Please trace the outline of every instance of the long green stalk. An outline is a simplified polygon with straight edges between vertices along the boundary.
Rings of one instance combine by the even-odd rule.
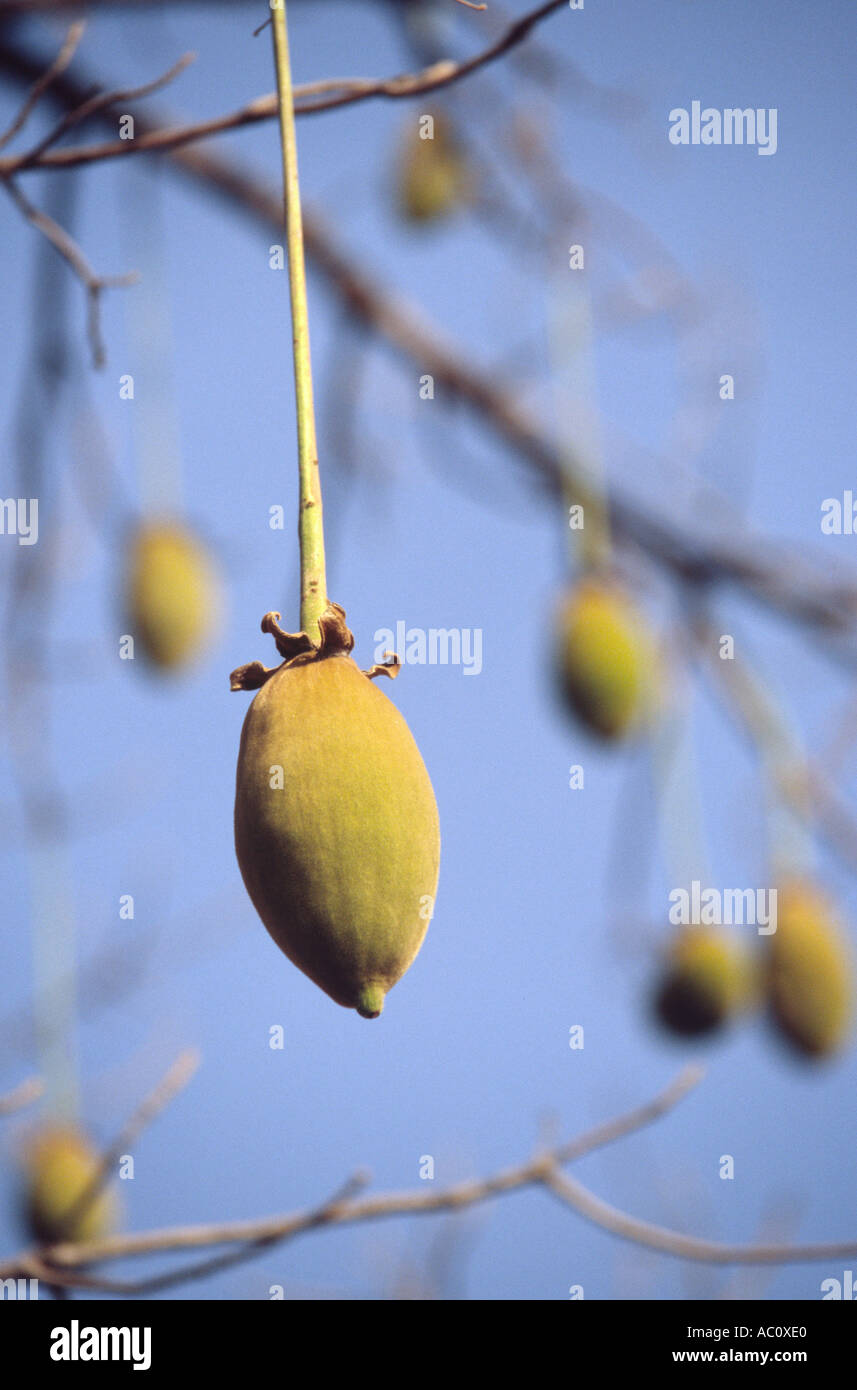
[[[318,622],[327,605],[322,503],[313,395],[302,225],[292,84],[286,17],[286,0],[271,0],[273,38],[279,101],[279,113],[282,153],[287,251],[289,272],[299,456],[299,528],[301,575],[300,629],[317,642],[320,637]]]

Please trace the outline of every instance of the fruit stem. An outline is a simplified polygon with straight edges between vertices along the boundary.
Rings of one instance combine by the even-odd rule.
[[[303,240],[292,83],[286,17],[286,0],[270,0],[279,107],[287,251],[288,256],[299,457],[299,529],[301,577],[300,625],[316,644],[320,639],[318,620],[327,606],[322,504],[313,395]]]
[[[563,483],[566,516],[573,505],[583,506],[584,527],[568,527],[567,534],[571,563],[577,562],[584,573],[606,568],[610,565],[612,547],[609,507],[602,449],[596,412],[597,390],[593,347],[594,333],[592,317],[591,294],[581,284],[574,288],[564,288],[558,297],[559,308],[553,323],[553,353],[556,362],[557,410],[562,440],[576,439],[574,447],[564,444]]]

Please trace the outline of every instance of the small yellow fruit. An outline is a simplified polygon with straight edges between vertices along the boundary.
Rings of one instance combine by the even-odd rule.
[[[107,1187],[69,1223],[67,1219],[99,1170],[99,1157],[83,1134],[72,1125],[52,1124],[37,1133],[30,1142],[25,1159],[26,1183],[24,1202],[27,1222],[35,1238],[41,1243],[48,1244],[64,1241],[83,1242],[100,1238],[112,1232],[118,1224],[118,1203],[114,1189]]]
[[[245,679],[246,673],[264,671],[259,662],[232,674],[233,688],[252,688],[264,681],[247,713],[242,731],[236,779],[235,840],[237,857],[247,891],[269,933],[286,956],[336,1002],[372,1019],[381,1013],[385,995],[407,970],[420,948],[432,914],[439,870],[440,840],[437,807],[428,773],[404,717],[347,654],[350,645],[336,637],[322,651],[310,651],[259,677]],[[346,633],[343,610],[332,607],[331,629]],[[281,653],[302,641],[282,633]]]
[[[399,175],[399,203],[402,214],[407,220],[420,223],[438,220],[452,212],[459,203],[469,195],[469,180],[463,156],[448,120],[439,113],[433,116],[433,137],[424,136],[423,117],[417,125],[410,121],[400,160]]]
[[[146,658],[160,670],[173,671],[186,666],[196,658],[211,634],[219,595],[219,587],[212,562],[199,540],[181,524],[169,520],[143,523],[131,539],[126,591],[126,605],[131,634],[139,644]]]
[[[712,1031],[747,1008],[756,994],[755,971],[749,951],[730,934],[718,928],[692,926],[683,928],[671,945],[664,974],[655,999],[655,1009],[659,1019],[668,1030],[683,1036],[693,1036]]]
[[[651,713],[657,678],[657,653],[644,620],[623,590],[615,582],[593,578],[582,579],[563,599],[558,614],[558,668],[564,694],[575,715],[592,731],[605,739],[618,739],[637,729]]]
[[[814,884],[806,880],[791,879],[778,892],[776,930],[769,939],[768,989],[773,1019],[780,1032],[793,1047],[808,1056],[819,1057],[831,1054],[843,1045],[851,1026],[854,992],[854,962],[850,944],[838,923],[826,897]]]

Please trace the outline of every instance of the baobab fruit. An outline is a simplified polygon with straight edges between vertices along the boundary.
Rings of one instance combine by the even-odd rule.
[[[24,1198],[25,1216],[31,1232],[40,1243],[85,1242],[110,1234],[118,1226],[118,1204],[115,1191],[108,1187],[101,1189],[91,1201],[82,1202],[83,1194],[89,1189],[100,1169],[99,1156],[81,1131],[71,1124],[52,1124],[40,1130],[30,1139],[25,1156],[26,1184]]]
[[[776,929],[769,939],[768,989],[772,1018],[780,1033],[793,1048],[809,1057],[823,1057],[839,1049],[847,1037],[852,1019],[854,992],[854,963],[850,945],[825,895],[809,880],[793,879],[782,886],[778,892]]]
[[[417,746],[401,713],[368,677],[397,672],[397,664],[362,672],[349,655],[354,641],[339,605],[330,605],[319,623],[321,642],[315,647],[306,634],[288,635],[278,627],[279,614],[267,614],[261,627],[274,636],[284,663],[268,671],[257,661],[232,673],[232,689],[259,689],[244,720],[237,769],[234,825],[237,859],[247,891],[268,932],[287,957],[337,1003],[371,1019],[381,1014],[385,996],[410,966],[421,947],[432,913],[438,878],[440,846],[438,815],[432,785]]]
[[[663,975],[655,999],[655,1010],[660,1022],[670,1031],[681,1036],[696,1036],[713,1031],[748,1007],[755,994],[755,974],[749,950],[722,929],[692,925],[682,929],[670,946]]]
[[[573,713],[590,730],[606,740],[617,740],[637,729],[651,714],[656,680],[656,651],[644,619],[623,589],[614,580],[589,576],[578,582],[562,600],[558,616],[558,667],[562,690]]]
[[[182,524],[168,519],[141,523],[131,538],[126,590],[126,605],[131,634],[152,666],[164,671],[175,671],[188,665],[197,657],[212,631],[219,597],[217,580],[213,565],[202,543]]]
[[[422,223],[438,220],[449,214],[468,195],[469,183],[464,157],[448,119],[440,114],[422,116],[416,124],[411,119],[400,159],[399,176],[399,203],[402,214],[408,221]]]

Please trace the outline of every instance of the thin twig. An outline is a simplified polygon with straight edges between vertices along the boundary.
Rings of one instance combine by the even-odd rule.
[[[197,1279],[205,1278],[247,1262],[278,1241],[275,1237],[262,1237],[221,1253],[139,1281],[117,1280],[101,1275],[95,1275],[86,1270],[60,1271],[41,1255],[39,1251],[26,1252],[26,1265],[30,1277],[37,1277],[63,1289],[79,1288],[131,1297],[149,1296]],[[312,1212],[306,1229],[325,1224],[333,1208],[352,1197],[366,1185],[369,1176],[358,1172],[338,1188],[335,1193]]]
[[[692,629],[698,653],[713,680],[715,688],[725,699],[729,713],[739,722],[755,746],[764,753],[775,790],[803,822],[811,827],[814,819],[829,846],[852,872],[857,866],[857,824],[847,806],[821,765],[807,756],[792,735],[761,679],[737,655],[722,661],[716,654],[720,634],[701,615],[696,614]]]
[[[80,1217],[86,1213],[112,1178],[118,1161],[132,1147],[139,1135],[170,1103],[189,1081],[198,1068],[200,1057],[195,1049],[187,1049],[178,1056],[159,1083],[141,1103],[113,1142],[100,1158],[97,1171],[63,1218],[63,1229],[73,1229]]]
[[[70,27],[65,40],[57,56],[31,88],[17,115],[8,128],[0,137],[0,149],[4,148],[23,127],[43,94],[54,80],[65,70],[72,58],[80,42],[86,27],[86,20],[74,22]]]
[[[542,1177],[543,1184],[565,1205],[594,1224],[621,1238],[675,1257],[702,1262],[718,1264],[761,1265],[838,1260],[857,1255],[857,1240],[803,1245],[732,1245],[691,1236],[635,1218],[603,1201],[576,1180],[552,1167],[547,1167]]]
[[[196,54],[188,52],[159,77],[145,84],[133,88],[94,93],[74,109],[66,113],[54,128],[32,149],[20,158],[16,166],[17,170],[29,167],[65,134],[67,130],[96,114],[118,104],[143,98],[167,86],[196,59]]]
[[[44,1090],[44,1083],[40,1078],[32,1077],[21,1083],[11,1091],[0,1097],[0,1117],[6,1116],[30,1105],[42,1095]]]
[[[33,152],[0,160],[0,177],[5,177],[22,169],[52,169],[76,167],[120,157],[153,152],[163,153],[189,143],[229,131],[276,118],[278,105],[276,93],[270,93],[256,98],[237,109],[222,116],[184,125],[154,129],[137,134],[133,140],[117,140],[71,146],[34,157]]]
[[[670,1111],[702,1079],[702,1070],[692,1066],[684,1069],[662,1093],[629,1113],[613,1119],[556,1148],[488,1178],[467,1180],[435,1193],[386,1193],[358,1201],[353,1200],[354,1190],[368,1180],[362,1173],[355,1176],[340,1192],[320,1206],[296,1213],[247,1221],[204,1225],[107,1237],[99,1241],[76,1244],[66,1243],[35,1251],[26,1250],[0,1265],[0,1279],[35,1274],[36,1264],[56,1271],[55,1281],[69,1287],[77,1286],[77,1268],[98,1261],[170,1251],[206,1248],[222,1244],[238,1244],[245,1248],[234,1259],[245,1258],[264,1246],[289,1240],[311,1229],[399,1215],[462,1209],[542,1181],[546,1165],[572,1162],[651,1123]],[[209,1259],[203,1266],[195,1264],[176,1277],[196,1277],[201,1271],[211,1272]],[[85,1287],[100,1287],[89,1273]],[[138,1289],[129,1285],[127,1290],[111,1283],[110,1287],[123,1292]],[[217,1256],[217,1268],[224,1257]]]
[[[826,637],[839,634],[851,640],[852,648],[832,648],[832,655],[854,662],[853,640],[857,626],[857,582],[840,580],[823,561],[806,558],[785,545],[762,542],[758,536],[737,525],[717,530],[696,520],[689,526],[663,508],[648,508],[614,489],[610,499],[611,522],[615,538],[629,542],[678,576],[699,586],[732,585],[743,589],[763,604]],[[435,379],[436,389],[451,402],[463,402],[527,467],[552,496],[561,495],[573,462],[526,409],[486,372],[473,365],[472,359],[443,339],[424,314],[380,284],[337,246],[320,219],[304,211],[304,240],[308,257],[349,311],[403,359]],[[167,155],[171,165],[263,225],[281,228],[282,199],[241,164],[203,149],[175,149]],[[0,67],[19,80],[39,76],[41,62],[0,34]],[[52,95],[68,104],[80,102],[83,83],[64,73],[51,88]],[[133,112],[138,138],[157,130],[159,123]]]
[[[434,1193],[391,1193],[354,1201],[353,1192],[367,1181],[363,1174],[355,1175],[343,1190],[318,1207],[302,1212],[254,1221],[180,1228],[114,1237],[79,1245],[59,1245],[43,1251],[24,1251],[0,1266],[0,1277],[49,1277],[58,1285],[131,1294],[153,1292],[184,1281],[205,1276],[250,1257],[267,1247],[293,1239],[308,1230],[397,1216],[461,1210],[528,1186],[542,1185],[579,1214],[617,1236],[673,1256],[717,1264],[767,1265],[850,1258],[857,1253],[857,1240],[801,1245],[724,1245],[641,1221],[607,1204],[558,1170],[561,1166],[644,1126],[668,1112],[701,1079],[698,1068],[688,1068],[659,1096],[647,1104],[549,1152],[490,1177],[463,1182]],[[97,1261],[229,1243],[242,1248],[139,1283],[124,1283],[77,1269]]]
[[[6,180],[4,185],[9,195],[27,220],[40,231],[68,263],[86,290],[88,306],[87,330],[95,367],[104,365],[106,357],[100,326],[100,295],[105,288],[133,285],[139,281],[139,272],[104,276],[96,273],[71,235],[46,213],[38,209],[29,201],[12,180]]]
[[[343,83],[340,92],[314,102],[302,102],[299,115],[331,109],[371,97],[399,98],[412,96],[439,89],[459,81],[502,57],[525,40],[537,25],[567,4],[567,0],[548,0],[548,2],[512,22],[495,42],[471,58],[458,62],[443,60],[416,74],[408,74],[390,79],[372,80],[350,80]]]
[[[54,132],[32,150],[21,156],[0,161],[0,177],[6,177],[26,168],[65,168],[154,150],[164,152],[201,139],[276,117],[279,107],[277,93],[266,94],[221,117],[169,129],[149,131],[132,140],[120,140],[47,152],[49,146],[71,125],[102,108],[147,94],[173,77],[194,55],[187,55],[162,80],[138,91],[101,95],[64,118]],[[536,25],[564,4],[566,0],[553,0],[508,26],[499,38],[479,54],[460,62],[445,59],[420,71],[376,79],[349,78],[325,79],[293,88],[295,117],[312,114],[375,98],[401,99],[426,94],[455,83],[506,54],[524,40]]]

